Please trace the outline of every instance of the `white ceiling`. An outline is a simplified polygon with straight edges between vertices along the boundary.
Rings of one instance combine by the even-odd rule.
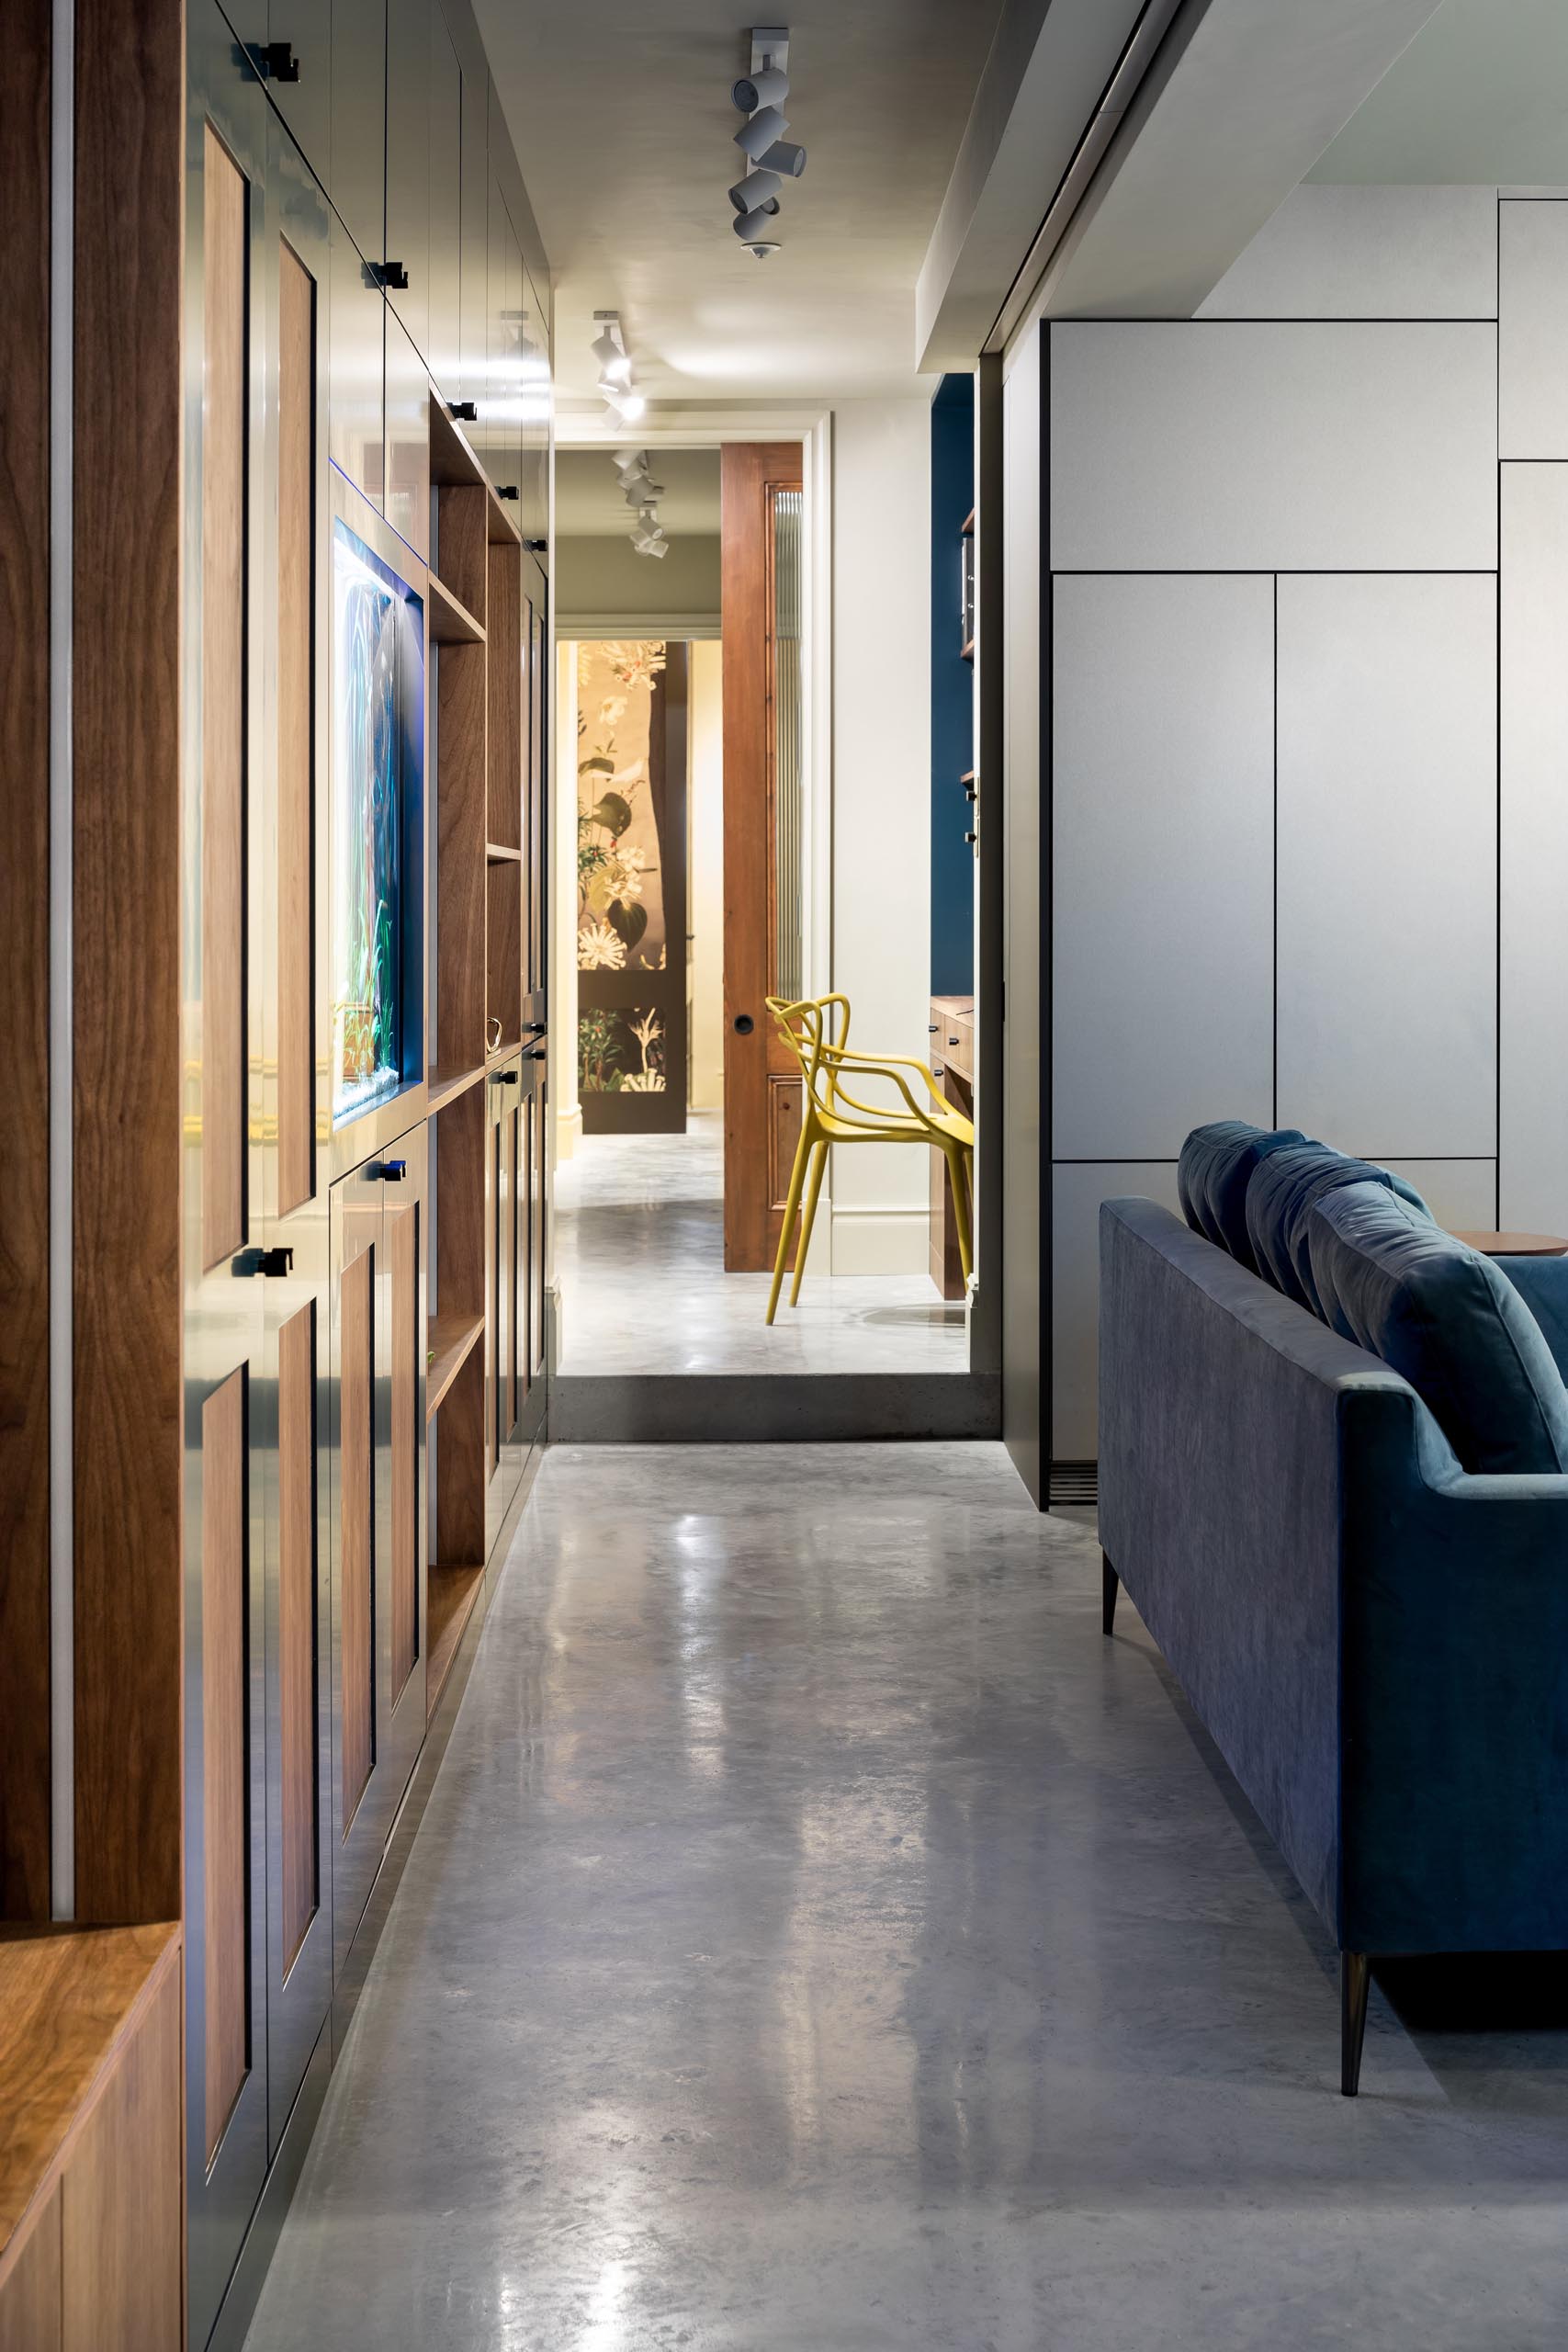
[[[604,449],[581,450],[558,450],[555,472],[557,537],[626,537],[632,519],[610,456]],[[658,502],[659,518],[670,538],[716,536],[720,528],[720,458],[717,448],[655,450],[649,453],[651,471],[667,493]],[[639,446],[630,437],[623,447]]]
[[[1557,187],[1568,185],[1568,0],[1445,0],[1325,152],[1309,176],[1313,181],[1333,183]]]
[[[999,14],[1001,0],[809,0],[772,18],[791,28],[789,136],[809,151],[805,175],[784,187],[777,231],[783,252],[759,264],[735,238],[727,190],[742,167],[729,85],[750,64],[749,27],[761,20],[755,0],[475,0],[476,11],[555,278],[558,399],[592,396],[592,311],[618,308],[642,390],[651,401],[815,400],[915,391],[914,287]]]

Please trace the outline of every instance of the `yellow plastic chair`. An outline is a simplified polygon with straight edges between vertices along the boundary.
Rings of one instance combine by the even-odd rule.
[[[803,1080],[802,1121],[766,1315],[769,1326],[774,1319],[792,1234],[806,1192],[789,1304],[796,1305],[829,1144],[926,1142],[942,1150],[947,1164],[963,1275],[967,1283],[971,1272],[972,1123],[946,1102],[928,1065],[911,1057],[849,1053],[850,1002],[841,993],[792,1002],[769,997],[767,1007],[800,1066]],[[845,1077],[884,1081],[896,1091],[894,1104],[869,1102],[848,1091]],[[937,1107],[919,1102],[905,1071],[918,1073]]]

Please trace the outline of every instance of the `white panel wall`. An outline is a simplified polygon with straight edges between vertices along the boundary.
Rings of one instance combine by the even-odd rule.
[[[1497,315],[1497,213],[1494,189],[1484,187],[1365,187],[1304,184],[1296,188],[1231,267],[1196,314],[1202,319],[1493,319]]]
[[[1499,453],[1504,459],[1568,459],[1568,202],[1547,200],[1506,200],[1498,205],[1500,271],[1499,355]]]
[[[1491,570],[1496,549],[1496,329],[1489,323],[1122,323],[1084,322],[1052,329],[1051,562],[1055,570]]]
[[[1501,1221],[1506,1227],[1568,1234],[1568,464],[1509,464],[1502,468],[1501,691],[1501,1077],[1500,1089]],[[1557,208],[1504,206],[1504,211]]]
[[[1495,582],[1487,576],[1336,576],[1279,581],[1278,1110],[1280,1120],[1374,1158],[1492,1156],[1495,1151],[1496,991]]]
[[[1058,1159],[1175,1158],[1190,1127],[1217,1114],[1269,1122],[1273,1090],[1273,579],[1268,576],[1068,576],[1055,582],[1053,835],[1053,1155]]]
[[[835,410],[833,487],[833,986],[852,1000],[854,1039],[875,1051],[927,1057],[930,990],[930,407],[921,398],[845,402]],[[903,1146],[836,1151],[832,1174],[832,1271],[840,1273],[919,1272],[929,1265],[929,1152]]]
[[[1407,1180],[1419,1191],[1437,1222],[1450,1230],[1492,1230],[1497,1227],[1496,1161],[1489,1159],[1427,1160],[1398,1159],[1377,1161]]]

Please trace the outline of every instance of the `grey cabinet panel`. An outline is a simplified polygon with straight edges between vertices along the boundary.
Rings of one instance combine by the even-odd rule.
[[[378,509],[383,496],[384,300],[369,277],[367,265],[341,220],[334,217],[332,225],[332,283],[329,337],[329,457]]]
[[[1055,570],[1483,570],[1495,565],[1495,328],[1490,324],[1214,322],[1070,322],[1052,327],[1051,563]]]
[[[1496,1162],[1489,1159],[1403,1159],[1379,1161],[1404,1178],[1419,1191],[1438,1224],[1450,1229],[1490,1230],[1496,1225]]]
[[[458,397],[480,407],[480,416],[465,427],[477,450],[488,448],[488,422],[482,412],[489,356],[488,259],[489,255],[488,79],[465,71],[462,78],[461,239],[460,311],[461,383]]]
[[[428,381],[422,360],[396,318],[389,312],[386,318],[386,384],[385,403],[387,466],[384,513],[388,522],[421,558],[428,560],[430,533]]]
[[[1053,588],[1053,1154],[1066,1159],[1175,1157],[1191,1126],[1222,1114],[1269,1122],[1273,1085],[1273,578],[1156,575],[1061,578]]]
[[[523,280],[520,247],[498,179],[492,169],[489,189],[488,370],[485,397],[479,402],[480,419],[489,424],[485,453],[491,480],[499,489],[520,488],[522,403],[519,363]]]
[[[522,316],[519,354],[521,405],[520,441],[520,527],[526,539],[542,542],[548,537],[548,447],[551,408],[551,377],[547,298],[541,295],[525,267],[522,272]]]
[[[386,0],[332,0],[332,131],[329,192],[334,207],[367,261],[378,265],[385,257],[386,80],[387,55]]]
[[[1500,627],[1500,1136],[1502,1222],[1516,1228],[1568,1233],[1568,469],[1559,464],[1507,465],[1501,469],[1503,555]]]
[[[1099,1214],[1102,1200],[1132,1195],[1153,1199],[1179,1215],[1175,1163],[1111,1162],[1054,1167],[1052,1177],[1052,1460],[1078,1463],[1096,1459],[1098,1452]]]
[[[1496,198],[1488,187],[1344,186],[1304,183],[1293,191],[1226,273],[1196,314],[1201,319],[1491,319],[1497,315],[1498,270]]]
[[[268,41],[288,43],[299,67],[298,79],[290,83],[268,77],[267,90],[309,165],[324,187],[329,184],[331,159],[332,34],[330,7],[301,6],[301,0],[271,0],[266,14]]]
[[[1042,957],[1045,919],[1042,867],[1042,628],[1043,578],[1041,440],[1043,329],[1025,337],[1002,392],[1004,713],[1003,721],[1002,859],[1007,1016],[1002,1025],[1003,1057],[1001,1318],[1004,1440],[1035,1501],[1043,1502],[1048,1477],[1043,1413],[1045,1287],[1043,1206]],[[981,1235],[981,1280],[996,1279]]]
[[[431,291],[431,16],[439,14],[432,0],[387,0],[386,198],[386,259],[400,265],[408,278],[407,288],[389,289],[389,302],[422,358],[428,351]]]
[[[1499,456],[1506,459],[1561,459],[1568,458],[1568,201],[1503,201],[1498,208],[1500,285],[1499,319]]]
[[[432,377],[448,401],[462,398],[460,355],[462,106],[462,75],[442,10],[434,5],[429,11],[429,322],[423,353]]]
[[[1280,1120],[1373,1156],[1490,1157],[1495,1152],[1496,978],[1495,582],[1489,577],[1325,577],[1280,580],[1278,624],[1278,1104]]]

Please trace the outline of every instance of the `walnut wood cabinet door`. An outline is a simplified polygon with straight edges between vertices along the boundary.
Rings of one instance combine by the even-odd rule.
[[[199,487],[182,582],[184,642],[200,649],[199,671],[187,663],[182,927],[184,1040],[185,1844],[187,2223],[190,2339],[204,2343],[260,2191],[267,2156],[265,1597],[275,1413],[267,1354],[271,1169],[262,1076],[269,1014],[265,928],[270,895],[265,680],[266,642],[265,397],[267,340],[266,104],[215,7],[194,0],[188,25],[186,228],[186,479]]]
[[[329,1117],[326,899],[328,859],[326,397],[332,223],[325,199],[288,133],[276,119],[269,130],[267,264],[269,419],[265,499],[254,503],[256,525],[268,532],[266,608],[273,641],[264,734],[272,758],[265,780],[269,852],[260,879],[265,906],[254,946],[264,962],[263,1141],[267,1165],[271,1275],[265,1285],[266,1761],[268,2146],[275,2153],[330,2007],[332,1990],[332,1762],[329,1649],[332,1538],[327,1363],[329,1244],[325,1168],[317,1143]]]
[[[333,1186],[331,1196],[333,1503],[332,1600],[333,1739],[333,1782],[334,1970],[341,1975],[424,1732],[426,1561],[424,1484],[426,1143],[422,1125]]]

